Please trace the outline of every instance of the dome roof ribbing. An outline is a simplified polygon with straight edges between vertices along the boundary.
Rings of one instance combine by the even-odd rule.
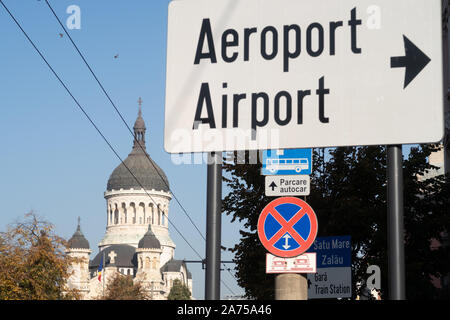
[[[116,167],[110,176],[107,185],[107,191],[125,189],[141,189],[141,185],[147,190],[155,189],[155,190],[160,191],[169,192],[169,182],[164,172],[151,158],[146,156],[144,153],[140,154],[135,154],[131,153],[118,167]],[[133,173],[134,174],[130,174],[129,170]]]
[[[139,113],[133,129],[134,129],[134,142],[132,151],[124,161],[118,166],[114,170],[110,176],[107,185],[107,191],[125,189],[123,190],[132,189],[138,190],[143,187],[147,190],[152,190],[168,192],[170,191],[168,179],[163,171],[150,157],[146,152],[145,139],[145,133],[146,129],[141,110],[139,108]]]

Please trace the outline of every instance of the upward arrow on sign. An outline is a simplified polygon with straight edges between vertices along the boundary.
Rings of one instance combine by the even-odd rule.
[[[411,81],[420,73],[431,60],[428,56],[427,56],[416,46],[404,35],[403,38],[404,38],[405,56],[397,57],[391,57],[391,68],[401,68],[405,67],[405,72],[404,89],[408,86]]]
[[[274,183],[276,182],[273,182],[268,186],[273,189],[271,190],[274,191],[274,189],[278,186]]]

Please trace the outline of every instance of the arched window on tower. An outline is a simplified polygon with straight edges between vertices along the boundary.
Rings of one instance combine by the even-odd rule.
[[[157,224],[160,225],[161,225],[161,211],[159,203],[157,206]]]
[[[126,204],[124,203],[122,203],[123,218],[123,222],[121,222],[126,224],[127,222],[127,211]]]
[[[168,210],[169,212],[168,204],[165,205],[166,219],[166,227],[168,227],[169,220],[168,219]]]
[[[113,214],[111,206],[109,204],[109,209],[107,213],[108,215],[107,220],[108,218],[108,225],[111,225],[113,220]]]
[[[154,224],[154,207],[153,203],[151,203],[149,204],[150,210],[149,209],[150,213],[149,211],[150,224]]]
[[[135,205],[132,201],[132,203],[130,203],[130,206],[132,214],[132,223],[135,224],[136,224],[136,210]]]
[[[146,224],[151,224],[152,209],[150,205],[149,204],[149,208],[146,210],[145,221]],[[145,206],[143,203],[144,207],[145,209]]]
[[[141,202],[140,204],[139,202],[138,213],[138,214],[140,221],[141,225],[143,223],[145,223],[145,218],[146,214],[145,209],[145,204]]]
[[[114,217],[114,224],[118,224],[119,218],[119,211],[117,207],[117,204],[115,204]]]

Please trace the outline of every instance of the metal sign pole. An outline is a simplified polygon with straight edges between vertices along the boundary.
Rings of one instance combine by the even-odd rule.
[[[221,218],[222,174],[221,153],[210,152],[207,167],[207,206],[206,229],[206,247],[205,280],[205,300],[220,300],[220,277],[221,249]]]
[[[450,92],[449,57],[449,52],[450,48],[449,43],[449,24],[448,19],[450,15],[450,6],[447,0],[442,0],[443,8],[443,48],[444,66],[444,70],[445,110],[444,117],[445,115],[445,131],[443,143],[444,149],[443,151],[444,155],[444,173],[450,173]]]
[[[209,160],[207,170],[207,206],[206,229],[206,259],[205,282],[205,300],[220,300],[220,277],[221,247],[221,207],[222,185],[222,174],[221,153],[212,152],[209,156]]]
[[[389,282],[389,300],[405,300],[405,279],[404,246],[403,203],[403,185],[402,162],[402,145],[390,145],[387,146],[388,200],[388,260]]]

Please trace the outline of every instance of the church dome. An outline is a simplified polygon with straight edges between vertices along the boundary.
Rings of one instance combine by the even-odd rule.
[[[161,245],[159,241],[151,230],[150,224],[148,230],[138,244],[138,248],[156,249],[160,249],[161,247]]]
[[[172,258],[172,259],[167,262],[161,269],[161,272],[181,272],[183,266],[185,268],[186,272],[187,279],[192,279],[192,275],[188,269],[187,268],[186,263],[182,260],[176,260]]]
[[[107,185],[107,191],[125,189],[141,189],[141,185],[147,190],[156,189],[154,190],[169,192],[169,182],[164,172],[153,160],[141,151],[142,152],[132,153],[117,167],[114,170],[110,176]],[[128,169],[134,174],[132,176],[128,170]],[[137,179],[140,183],[140,184],[135,180]]]
[[[90,249],[89,243],[87,239],[86,239],[81,231],[80,224],[80,222],[78,222],[78,226],[76,231],[73,235],[69,240],[68,243],[68,247],[71,249]]]
[[[141,189],[141,185],[147,190],[155,189],[157,191],[169,192],[169,182],[164,172],[150,157],[146,152],[145,139],[145,133],[146,129],[144,121],[142,117],[141,109],[139,109],[138,117],[133,128],[134,130],[134,142],[132,151],[124,161],[118,166],[114,170],[110,176],[107,185],[107,191],[124,189],[125,190],[133,188],[133,189],[137,190]],[[131,175],[129,169],[132,173]]]
[[[108,247],[99,252],[89,264],[89,268],[96,271],[100,264],[103,254],[105,258],[104,267],[110,266],[130,268],[134,268],[137,267],[137,259],[135,249],[135,247],[129,245],[121,244],[116,244]]]

